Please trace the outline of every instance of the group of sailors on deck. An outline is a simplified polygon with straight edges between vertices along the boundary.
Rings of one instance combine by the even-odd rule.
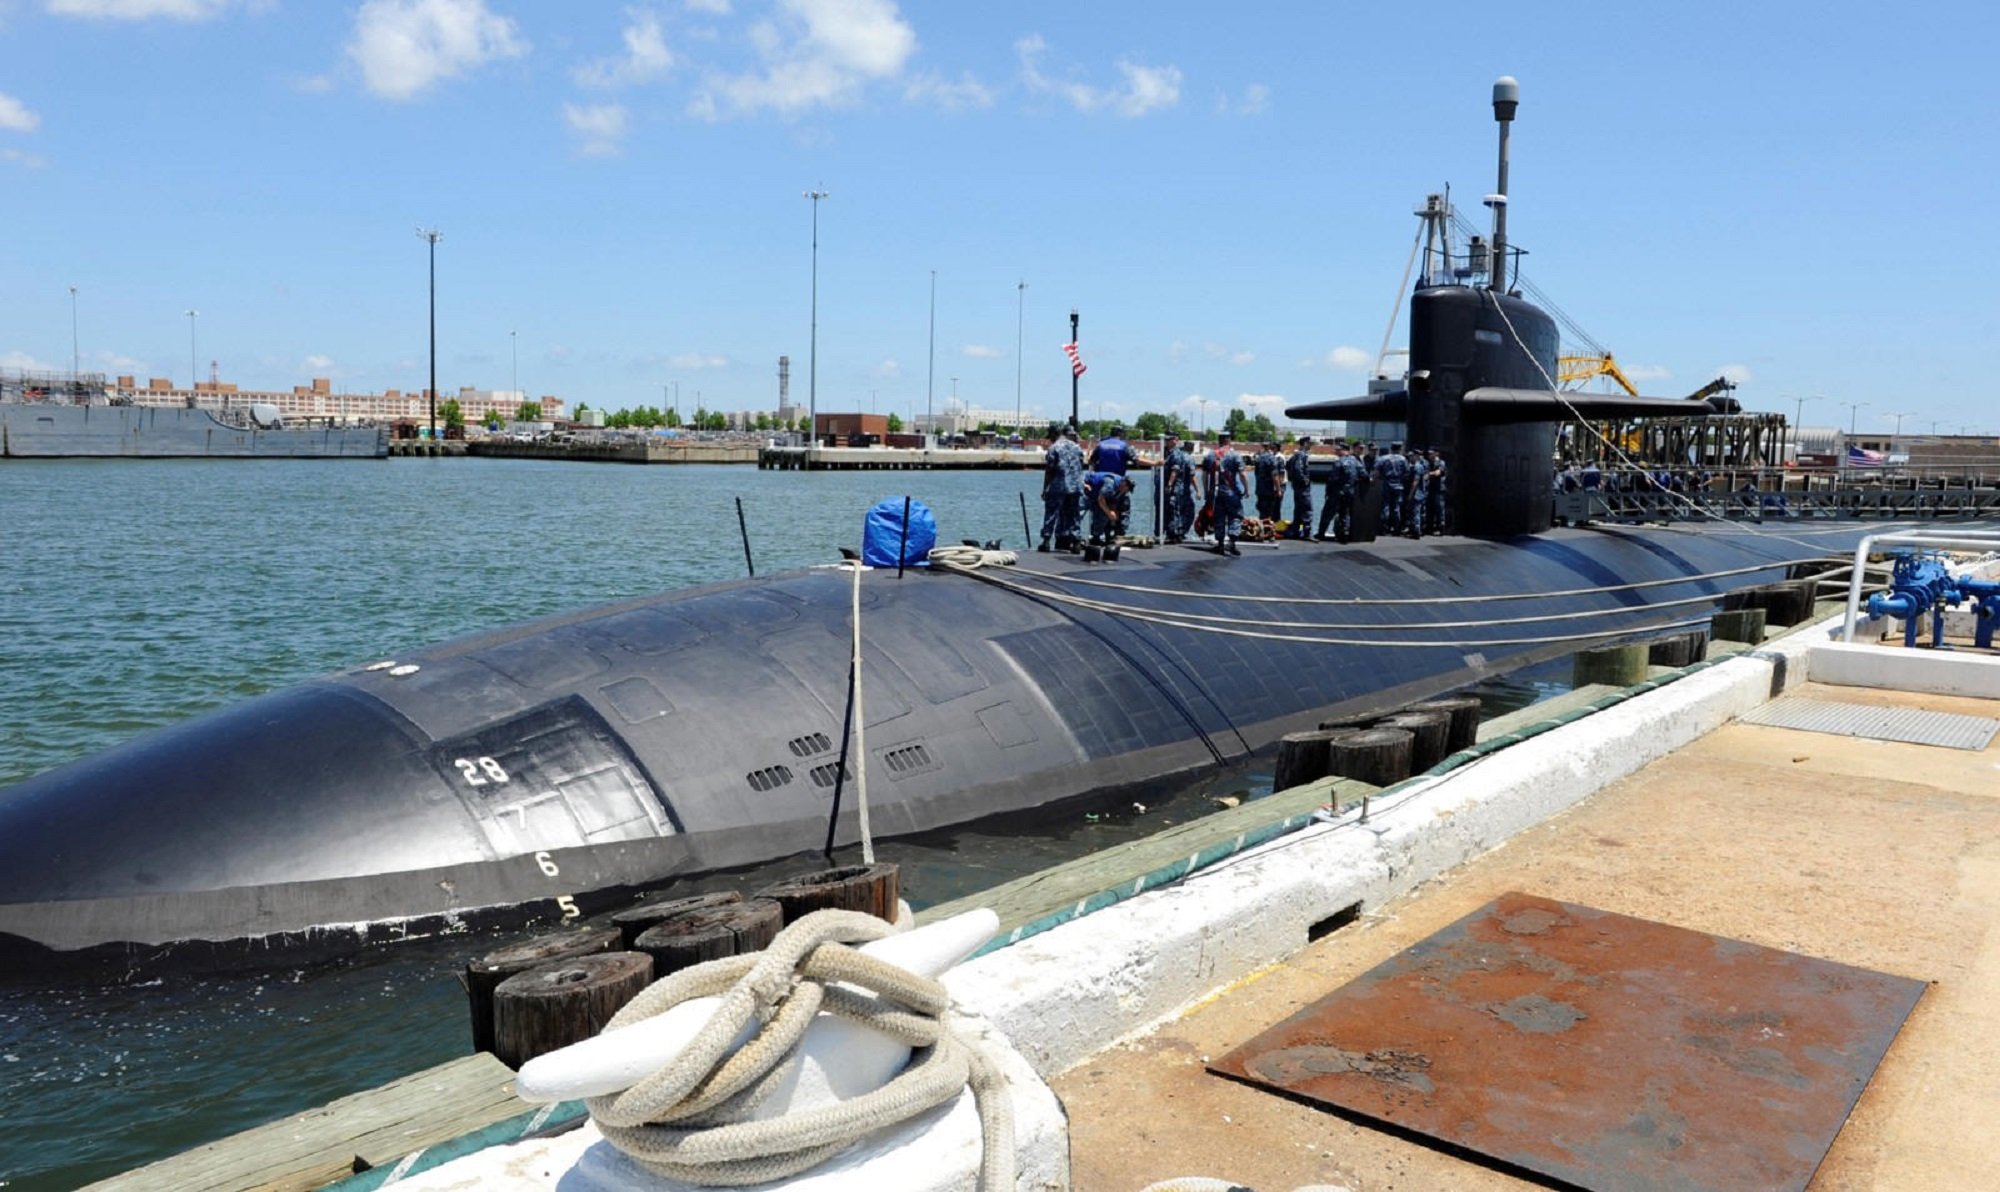
[[[1236,555],[1245,532],[1246,500],[1254,500],[1255,515],[1264,526],[1284,526],[1278,537],[1347,543],[1353,538],[1356,509],[1374,488],[1381,533],[1415,537],[1446,532],[1448,503],[1445,463],[1437,449],[1405,451],[1400,441],[1379,452],[1359,442],[1335,441],[1316,530],[1311,472],[1313,438],[1305,435],[1287,443],[1268,441],[1246,459],[1225,430],[1212,449],[1190,451],[1174,433],[1166,434],[1155,473],[1164,540],[1171,545],[1196,539],[1219,554]],[[1046,450],[1044,462],[1044,518],[1038,549],[1067,551],[1082,544],[1082,521],[1088,516],[1090,543],[1104,546],[1129,530],[1134,469],[1139,458],[1116,425],[1086,452],[1073,425]],[[1283,519],[1286,492],[1292,496],[1292,517]]]

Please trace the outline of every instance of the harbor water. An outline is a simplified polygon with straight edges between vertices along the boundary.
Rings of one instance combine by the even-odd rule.
[[[835,561],[840,546],[858,546],[864,510],[883,497],[911,495],[935,510],[941,542],[997,539],[1010,548],[1022,545],[1022,500],[1039,523],[1038,473],[765,472],[745,467],[633,467],[471,459],[385,461],[41,461],[0,464],[0,641],[0,786],[263,691],[471,632],[593,604],[745,574],[737,498],[759,574]],[[508,938],[461,936],[389,946],[309,969],[283,960],[233,973],[27,988],[0,981],[0,1188],[69,1188],[465,1054],[469,1036],[457,969]],[[1261,762],[1154,795],[957,828],[878,848],[903,866],[906,895],[919,905],[942,901],[1207,812],[1221,797],[1255,798],[1270,788]],[[1488,701],[1513,707],[1561,689],[1557,667],[1490,685]],[[705,882],[750,890],[811,861]]]

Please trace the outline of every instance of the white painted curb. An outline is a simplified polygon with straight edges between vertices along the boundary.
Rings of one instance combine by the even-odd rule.
[[[1857,641],[1853,643],[1829,642],[1813,647],[1808,662],[1811,680],[1831,685],[1869,687],[2000,700],[2000,656],[1885,646]]]

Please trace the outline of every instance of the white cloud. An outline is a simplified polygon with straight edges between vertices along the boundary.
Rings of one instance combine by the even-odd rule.
[[[0,368],[33,371],[57,371],[57,366],[40,360],[20,350],[11,350],[0,354]]]
[[[1040,68],[1040,59],[1046,49],[1046,42],[1038,35],[1031,35],[1016,42],[1015,47],[1024,84],[1031,93],[1054,95],[1084,113],[1105,110],[1121,116],[1136,117],[1178,104],[1182,74],[1176,66],[1150,67],[1122,59],[1116,64],[1125,82],[1120,88],[1099,88],[1086,83],[1049,78]]]
[[[327,372],[333,369],[334,365],[333,359],[322,354],[311,354],[304,358],[302,365],[305,370],[315,373]]]
[[[54,15],[111,20],[145,20],[158,17],[191,22],[208,19],[217,15],[229,7],[234,0],[47,0],[46,8]]]
[[[891,358],[883,361],[872,369],[870,375],[875,378],[884,380],[897,379],[902,375],[899,363],[895,359]]]
[[[130,373],[136,375],[149,372],[151,368],[144,362],[112,351],[101,351],[94,354],[91,358],[92,363],[100,370],[110,373]]]
[[[1182,341],[1177,340],[1169,345],[1166,354],[1169,364],[1177,366],[1185,362],[1188,354],[1188,346]]]
[[[1324,366],[1335,371],[1352,372],[1365,371],[1373,366],[1375,359],[1374,355],[1360,348],[1347,345],[1339,345],[1329,351],[1323,359]]]
[[[43,156],[8,147],[0,147],[0,160],[13,162],[29,169],[39,169],[45,167],[49,161]]]
[[[962,352],[965,357],[976,359],[999,359],[1005,357],[1005,352],[1001,349],[985,345],[969,344],[963,347]]]
[[[39,128],[40,118],[35,112],[28,109],[20,100],[0,92],[0,130],[5,130],[26,133],[33,133]]]
[[[671,357],[668,363],[677,369],[692,370],[723,368],[728,367],[731,363],[727,355],[686,353]]]
[[[1621,365],[1621,369],[1630,380],[1637,381],[1669,379],[1673,376],[1671,369],[1661,365],[1639,364],[1637,365]]]
[[[1254,361],[1256,355],[1253,351],[1229,348],[1228,346],[1210,341],[1203,346],[1205,352],[1211,359],[1224,360],[1236,365],[1246,365]]]
[[[729,15],[732,10],[731,0],[685,0],[685,6],[687,10],[707,13],[720,16]]]
[[[1217,109],[1221,114],[1246,116],[1261,114],[1269,108],[1270,89],[1266,84],[1254,83],[1246,86],[1240,97],[1233,98],[1226,94],[1218,95]]]
[[[750,113],[766,109],[792,114],[818,106],[836,106],[852,102],[866,82],[895,78],[918,46],[913,28],[902,19],[893,0],[779,0],[777,18],[753,24],[749,36],[764,64],[760,70],[740,74],[711,76],[689,105],[691,114],[712,120],[726,113]]]
[[[1746,365],[1735,363],[1722,365],[1716,372],[1733,383],[1738,385],[1747,384],[1753,380],[1752,370]]]
[[[1245,394],[1237,395],[1235,400],[1237,404],[1255,410],[1279,410],[1290,403],[1283,395],[1265,394]]]
[[[913,78],[905,89],[905,99],[911,102],[929,101],[945,111],[957,111],[969,108],[990,108],[994,102],[994,92],[965,71],[956,82],[951,82],[934,73],[927,73]]]
[[[572,76],[579,85],[600,88],[613,88],[641,83],[664,77],[677,62],[667,45],[660,17],[651,11],[630,8],[627,12],[628,23],[621,34],[625,49],[624,55],[598,59],[576,68]]]
[[[588,156],[607,156],[617,154],[628,131],[628,111],[620,104],[580,105],[565,103],[563,109],[565,122],[579,141],[579,151]]]
[[[401,101],[415,97],[442,80],[456,77],[488,62],[523,56],[529,48],[511,19],[491,13],[483,0],[367,0],[356,14],[354,32],[345,50],[361,69],[366,89],[383,98]]]

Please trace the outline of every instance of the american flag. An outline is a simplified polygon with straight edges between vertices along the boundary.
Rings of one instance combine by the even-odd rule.
[[[1883,452],[1863,448],[1857,445],[1849,444],[1846,455],[1846,466],[1853,468],[1882,468],[1885,463],[1885,456]]]
[[[1078,345],[1075,341],[1064,345],[1064,351],[1071,362],[1073,377],[1079,377],[1086,371],[1087,367],[1081,360]]]

